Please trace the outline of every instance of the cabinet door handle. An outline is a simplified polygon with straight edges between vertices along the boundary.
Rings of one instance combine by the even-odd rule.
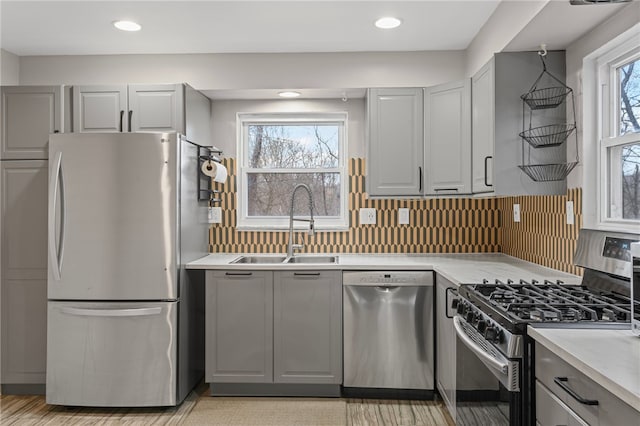
[[[484,182],[485,186],[492,187],[493,185],[488,183],[488,160],[494,158],[491,156],[486,156],[484,159]]]
[[[422,192],[423,182],[422,172],[422,168],[423,167],[419,166],[419,192]]]
[[[228,276],[250,276],[254,273],[250,272],[226,272],[225,275]]]
[[[585,405],[599,405],[599,400],[591,400],[583,398],[579,395],[567,385],[568,379],[567,377],[554,377],[554,382],[578,402]]]
[[[124,110],[121,110],[120,113],[120,120],[119,131],[122,132],[123,132],[123,124],[124,114]]]
[[[131,132],[132,126],[132,120],[133,110],[129,110],[128,113],[128,132]]]
[[[294,276],[305,276],[309,277],[310,276],[320,276],[320,272],[308,273],[298,272],[294,272]]]
[[[457,192],[460,190],[457,188],[434,188],[434,191],[452,191]]]

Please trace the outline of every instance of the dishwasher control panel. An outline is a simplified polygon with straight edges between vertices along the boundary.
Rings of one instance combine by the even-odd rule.
[[[433,271],[347,271],[343,273],[343,285],[370,286],[426,286],[433,285]]]

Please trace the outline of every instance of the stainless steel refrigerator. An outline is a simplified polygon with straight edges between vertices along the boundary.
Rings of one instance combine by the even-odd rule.
[[[198,148],[179,135],[169,133],[98,134],[77,133],[52,135],[49,143],[48,276],[48,309],[46,403],[73,406],[171,406],[179,404],[202,377],[204,368],[204,284],[201,276],[185,269],[183,264],[205,255],[207,250],[206,204],[198,203]]]

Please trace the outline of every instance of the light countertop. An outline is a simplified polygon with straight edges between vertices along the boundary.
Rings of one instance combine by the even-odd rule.
[[[528,326],[528,335],[599,384],[614,395],[631,406],[636,410],[640,411],[640,337],[632,335],[631,330],[593,329],[569,329],[537,328],[533,326]]]
[[[581,283],[581,277],[545,267],[500,253],[456,254],[338,254],[339,262],[335,264],[229,264],[243,254],[236,254],[211,254],[185,265],[189,269],[260,270],[312,269],[317,270],[325,269],[336,270],[433,270],[455,284],[468,283],[478,283],[485,279],[492,281],[496,279],[504,280],[511,279],[516,281],[521,279],[542,281],[546,279],[553,280],[561,280],[568,284],[577,284]]]

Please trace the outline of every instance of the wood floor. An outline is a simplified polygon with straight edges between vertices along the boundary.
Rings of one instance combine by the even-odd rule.
[[[207,417],[197,416],[198,408],[194,408],[200,398],[214,398],[207,395],[204,389],[200,388],[190,394],[180,407],[156,409],[130,409],[70,408],[47,405],[43,396],[24,396],[0,395],[0,426],[45,425],[127,425],[136,426],[155,425],[208,424]],[[409,426],[413,425],[432,426],[455,426],[441,402],[431,401],[414,401],[355,399],[342,399],[346,409],[343,421],[333,420],[329,423],[316,419],[304,420],[299,426],[311,425],[344,426]],[[255,425],[268,424],[253,420],[243,421],[243,413],[239,412],[233,424],[240,425]],[[298,404],[296,399],[288,399],[291,405],[290,410],[294,410],[305,405]],[[278,425],[278,421],[267,423]],[[233,398],[239,401],[243,398]]]

